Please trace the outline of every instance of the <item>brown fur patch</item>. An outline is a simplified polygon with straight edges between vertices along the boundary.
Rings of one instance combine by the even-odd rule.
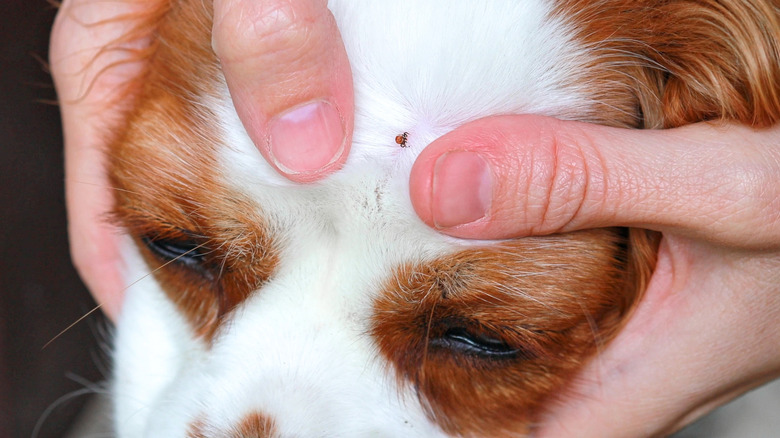
[[[270,438],[279,436],[273,420],[263,414],[257,413],[252,413],[244,418],[240,424],[234,429],[229,437],[242,438]]]
[[[210,338],[218,327],[219,320],[268,279],[277,264],[277,256],[265,220],[257,214],[258,206],[221,182],[216,147],[221,143],[213,109],[202,104],[202,99],[216,98],[219,67],[210,46],[211,12],[207,1],[167,2],[164,15],[150,24],[155,26],[155,38],[147,72],[137,85],[137,105],[128,115],[126,128],[110,146],[108,161],[110,180],[117,196],[113,217],[136,238],[155,276],[170,298],[188,319],[199,336]],[[186,243],[200,247],[192,254],[198,254],[202,269],[195,269],[182,263],[169,262],[145,248],[141,238]]]
[[[205,427],[202,420],[198,420],[193,422],[188,429],[187,434],[187,438],[206,438],[206,435],[204,431]]]
[[[392,364],[401,385],[413,385],[430,414],[449,434],[472,436],[501,436],[518,434],[534,419],[545,400],[603,344],[612,338],[640,292],[632,282],[636,276],[625,257],[626,238],[611,230],[595,230],[550,237],[521,239],[483,248],[464,250],[428,263],[399,266],[388,281],[375,305],[372,332],[384,357]],[[503,342],[513,354],[491,357],[447,347],[448,332],[463,330]],[[649,274],[653,259],[644,261],[642,276]]]
[[[202,420],[195,421],[190,426],[187,434],[188,438],[206,438],[210,437],[231,438],[275,438],[280,436],[273,419],[261,413],[254,412],[244,417],[240,423],[226,432],[215,431]]]
[[[776,0],[561,0],[556,3],[556,13],[572,24],[578,38],[595,57],[585,76],[573,78],[595,92],[605,119],[598,123],[647,128],[669,128],[706,120],[735,120],[755,126],[771,126],[780,120],[780,6]]]

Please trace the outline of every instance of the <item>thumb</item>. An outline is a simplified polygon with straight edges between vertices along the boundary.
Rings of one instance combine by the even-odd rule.
[[[216,0],[214,4],[213,46],[222,66],[238,114],[252,140],[269,163],[283,175],[294,181],[303,182],[313,181],[339,168],[346,159],[352,131],[354,106],[351,71],[343,44],[334,19],[328,10],[326,1],[314,0],[291,1],[287,0]]]
[[[527,115],[489,117],[465,125],[437,139],[422,152],[412,169],[410,195],[414,206],[423,221],[449,235],[466,238],[492,239],[540,235],[606,226],[632,226],[670,232],[738,246],[768,247],[780,245],[780,151],[776,140],[780,127],[759,131],[737,125],[704,123],[663,131],[646,131],[612,128]]]

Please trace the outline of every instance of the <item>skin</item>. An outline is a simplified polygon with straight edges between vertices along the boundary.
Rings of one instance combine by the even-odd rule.
[[[704,123],[666,131],[643,132],[602,127],[535,116],[501,116],[478,120],[441,137],[422,152],[412,170],[410,196],[420,219],[443,233],[459,237],[486,239],[528,236],[612,225],[645,227],[663,232],[658,264],[643,301],[621,334],[589,365],[534,432],[541,437],[663,436],[749,389],[780,376],[780,329],[780,183],[780,126],[760,131],[736,125]],[[349,152],[353,113],[351,73],[338,30],[323,1],[215,0],[214,48],[222,63],[239,116],[262,154],[280,173],[297,182],[313,182],[339,169]],[[104,221],[111,199],[101,155],[105,135],[122,108],[115,104],[117,86],[137,74],[143,66],[132,62],[106,67],[129,58],[125,50],[95,56],[100,48],[124,33],[132,23],[128,20],[102,21],[142,10],[143,4],[65,0],[53,29],[49,60],[61,103],[66,159],[66,189],[72,257],[79,272],[105,313],[114,320],[121,312],[122,290],[119,233]],[[305,150],[306,134],[331,139],[320,150]],[[124,42],[124,48],[143,48],[146,40]],[[252,72],[274,66],[262,79]]]

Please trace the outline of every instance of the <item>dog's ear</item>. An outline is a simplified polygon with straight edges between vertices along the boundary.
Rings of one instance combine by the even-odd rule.
[[[648,74],[660,87],[660,101],[663,127],[674,127],[702,120],[729,119],[757,126],[768,126],[780,121],[780,5],[774,0],[698,0],[692,1],[668,2],[652,11],[653,17],[648,17],[646,33],[644,37],[646,57],[658,65],[647,65],[652,74]]]
[[[576,39],[582,44],[591,59],[586,66],[586,73],[577,79],[594,95],[598,123],[645,128],[669,128],[706,120],[735,120],[756,126],[768,126],[780,121],[780,4],[775,0],[612,0],[607,2],[588,0],[561,0],[557,7],[559,16],[569,22]]]

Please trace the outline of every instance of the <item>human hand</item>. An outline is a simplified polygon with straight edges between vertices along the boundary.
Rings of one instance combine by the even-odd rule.
[[[432,142],[417,159],[411,175],[411,198],[420,217],[431,226],[453,236],[486,239],[548,234],[604,226],[629,226],[653,229],[663,232],[657,265],[644,297],[622,333],[584,369],[567,394],[546,415],[535,435],[545,437],[630,437],[668,434],[743,392],[780,375],[780,169],[780,125],[763,131],[735,125],[703,123],[665,131],[643,131],[609,128],[532,116],[498,116],[472,122]]]
[[[346,159],[351,141],[354,102],[351,73],[339,32],[325,2],[313,0],[286,1],[216,0],[214,4],[213,46],[221,62],[238,114],[259,150],[278,171],[293,181],[304,182],[314,181],[338,169]],[[143,52],[149,45],[149,35],[136,31],[156,6],[146,2],[104,2],[92,0],[65,0],[57,16],[51,35],[50,65],[60,101],[65,145],[66,191],[72,259],[83,279],[106,314],[114,320],[120,312],[123,284],[120,274],[119,233],[105,220],[113,202],[102,155],[112,128],[125,108],[132,104],[132,95],[126,86],[142,73],[146,64]],[[313,136],[318,142],[306,141]]]

